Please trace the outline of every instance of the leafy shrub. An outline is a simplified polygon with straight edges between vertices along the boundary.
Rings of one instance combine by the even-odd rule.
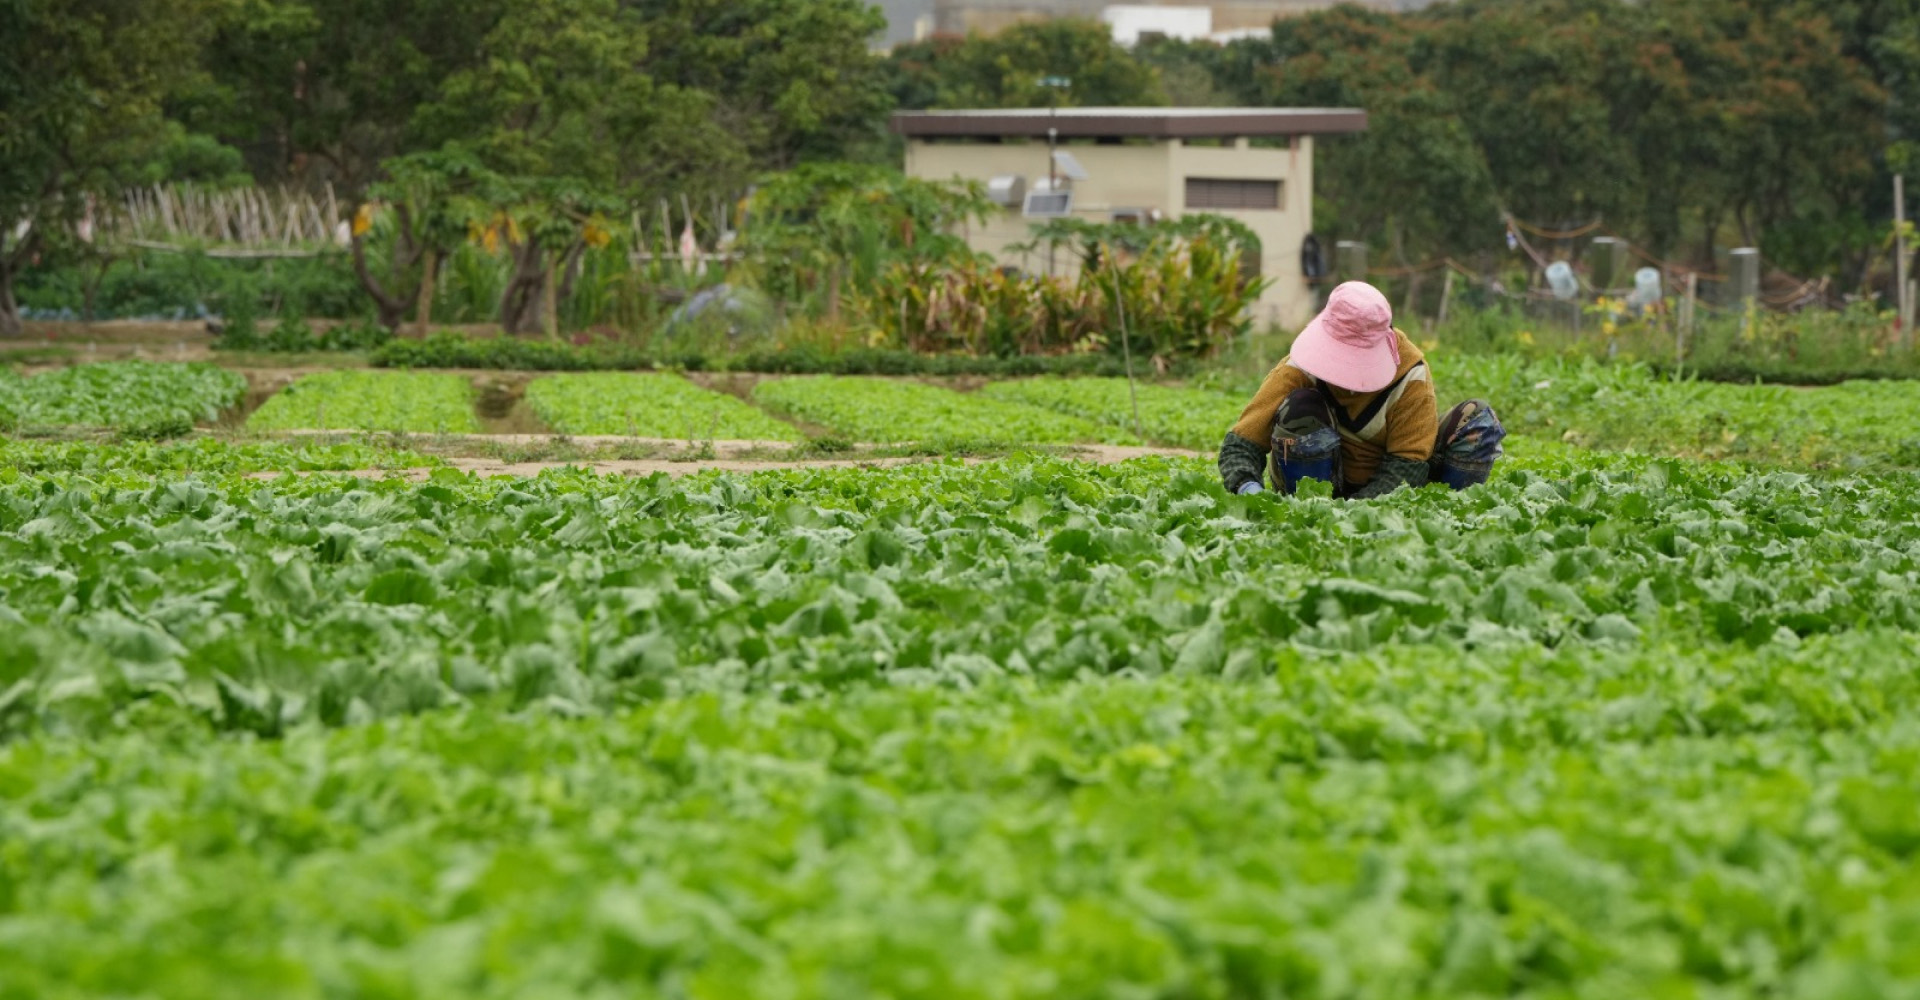
[[[1142,358],[1190,358],[1211,356],[1250,327],[1250,308],[1265,284],[1242,276],[1239,249],[1227,241],[1202,237],[1179,239],[1170,234],[1148,240],[1134,253],[1122,254],[1107,246],[1096,247],[1069,278],[1026,275],[982,261],[930,264],[899,264],[885,273],[862,303],[863,316],[895,344],[919,351],[952,351],[999,356],[1099,351],[1123,354],[1122,314],[1131,350]]]
[[[834,352],[811,345],[761,349],[715,356],[614,345],[578,346],[551,341],[503,337],[478,339],[443,331],[421,340],[394,340],[375,349],[369,359],[375,366],[397,368],[470,368],[541,371],[646,370],[726,371],[792,374],[978,376],[1020,376],[1049,374],[1124,375],[1123,359],[1104,354],[979,357],[960,354],[925,354],[896,349],[855,348]],[[1189,370],[1190,365],[1175,362],[1168,370],[1177,373]],[[1145,359],[1135,359],[1142,372],[1149,367]]]
[[[99,279],[93,302],[95,318],[191,319],[212,316],[226,317],[229,327],[261,315],[296,315],[309,317],[354,318],[366,314],[369,307],[345,254],[325,253],[315,257],[271,260],[210,258],[198,252],[172,253],[137,251],[111,261]],[[27,270],[19,278],[18,293],[23,307],[43,311],[66,311],[76,316],[84,311],[92,264],[77,263]]]
[[[214,345],[216,349],[295,353],[338,351],[363,351],[377,348],[394,340],[393,333],[368,318],[329,324],[316,331],[302,316],[281,319],[271,332],[262,336],[251,322],[237,327],[230,322]]]

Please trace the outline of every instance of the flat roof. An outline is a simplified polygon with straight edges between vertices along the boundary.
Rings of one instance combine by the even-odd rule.
[[[1053,109],[956,110],[895,112],[892,117],[891,130],[908,137],[1045,137],[1053,127],[1061,138],[1113,137],[1216,138],[1363,132],[1367,126],[1367,112],[1356,108],[1215,108],[1077,107]]]

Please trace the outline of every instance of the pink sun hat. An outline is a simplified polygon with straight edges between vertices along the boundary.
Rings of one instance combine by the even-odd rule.
[[[1290,363],[1325,383],[1352,392],[1377,392],[1392,383],[1400,362],[1397,337],[1393,329],[1391,304],[1379,290],[1365,282],[1349,281],[1334,288],[1324,309],[1303,329],[1292,345]]]

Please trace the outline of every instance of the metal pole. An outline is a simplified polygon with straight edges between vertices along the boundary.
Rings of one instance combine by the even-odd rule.
[[[1049,176],[1048,193],[1050,197],[1057,193],[1057,172],[1055,152],[1057,145],[1057,129],[1051,123],[1058,108],[1050,108],[1050,124],[1048,131],[1048,148]],[[1049,279],[1055,276],[1055,262],[1056,240],[1049,238],[1047,262]]]

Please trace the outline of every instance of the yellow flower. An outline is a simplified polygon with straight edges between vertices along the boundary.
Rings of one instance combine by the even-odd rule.
[[[1532,346],[1535,342],[1533,335],[1530,331],[1523,330],[1516,333],[1516,338],[1522,345]]]
[[[612,234],[597,221],[591,220],[586,223],[583,232],[583,239],[587,246],[596,249],[603,249],[612,243]]]
[[[370,230],[374,217],[374,205],[369,202],[361,205],[355,214],[352,224],[352,232],[354,236],[363,236]]]

